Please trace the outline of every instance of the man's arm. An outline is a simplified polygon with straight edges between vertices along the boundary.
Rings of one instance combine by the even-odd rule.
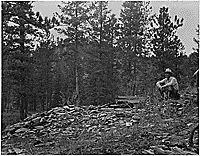
[[[173,79],[169,80],[171,81],[162,86],[163,87],[171,86],[174,82],[176,80],[172,78]]]
[[[166,80],[166,78],[162,80],[157,82],[156,85],[158,88],[162,88],[161,83],[164,83]]]

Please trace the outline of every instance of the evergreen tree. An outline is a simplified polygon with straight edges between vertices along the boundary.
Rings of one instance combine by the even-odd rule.
[[[37,92],[36,93],[37,95],[35,96],[39,97],[42,109],[42,110],[49,109],[52,107],[51,96],[52,98],[53,88],[53,75],[54,77],[53,71],[53,67],[57,59],[56,60],[55,50],[55,46],[53,42],[54,41],[47,40],[49,41],[44,41],[38,46],[33,55],[33,56],[35,60],[35,76],[36,82],[35,87]]]
[[[199,70],[199,24],[196,30],[197,34],[197,38],[192,39],[194,40],[194,41],[197,45],[197,47],[193,47],[193,51],[189,56],[185,56],[182,62],[181,69],[183,73],[182,77],[183,81],[182,79],[182,84],[184,87],[185,88],[191,85],[192,82],[193,84],[194,79],[193,77],[194,71],[195,73],[198,68]]]
[[[26,33],[28,34],[32,34],[35,32],[34,28],[30,26],[30,25],[27,21],[28,17],[26,16],[33,17],[34,13],[31,11],[31,7],[32,7],[30,2],[3,2],[3,7],[2,14],[3,18],[5,17],[6,22],[4,22],[8,24],[2,29],[7,37],[4,40],[5,44],[9,47],[8,51],[10,56],[10,62],[9,67],[10,71],[9,75],[15,80],[16,80],[17,86],[15,90],[19,95],[20,100],[21,98],[20,113],[20,118],[22,119],[26,117],[27,108],[27,104],[26,102],[29,91],[29,86],[28,88],[29,83],[30,71],[30,62],[30,55],[31,51],[30,50],[34,47],[31,45],[27,43],[30,43],[29,39],[27,39]]]
[[[112,101],[114,100],[116,93],[116,70],[114,69],[115,65],[116,51],[114,47],[114,42],[116,34],[115,35],[116,24],[117,20],[114,14],[111,14],[111,12],[108,8],[108,1],[101,1],[97,2],[92,2],[90,8],[89,7],[90,13],[90,19],[88,19],[90,32],[90,45],[85,52],[93,56],[86,59],[86,76],[84,83],[85,83],[85,100],[90,103],[96,105]]]
[[[89,17],[88,21],[91,27],[90,32],[91,40],[94,45],[94,46],[98,46],[100,50],[103,46],[105,46],[106,41],[105,38],[105,28],[104,28],[106,23],[107,23],[109,19],[108,14],[110,14],[111,11],[108,8],[108,2],[106,1],[95,1],[97,2],[92,2],[90,8],[90,19]]]
[[[155,64],[158,68],[157,74],[158,73],[163,73],[163,71],[167,68],[171,68],[175,74],[179,81],[180,79],[180,74],[181,76],[180,70],[180,66],[182,62],[182,58],[184,54],[184,52],[183,54],[184,46],[179,38],[176,33],[179,27],[180,28],[183,24],[183,17],[182,19],[178,19],[178,18],[175,14],[174,23],[171,19],[171,17],[169,14],[169,9],[165,7],[161,7],[159,11],[159,15],[157,15],[152,19],[154,19],[151,24],[153,30],[152,39],[152,51],[155,57]]]
[[[193,39],[197,46],[196,48],[193,48],[193,53],[190,54],[189,58],[190,62],[191,72],[194,73],[198,68],[199,70],[199,47],[200,43],[198,42],[200,42],[199,35],[199,24],[196,30],[197,36],[197,38],[193,38]]]
[[[18,100],[20,104],[20,118],[23,119],[25,118],[27,114],[28,104],[28,100],[31,95],[31,81],[32,69],[33,62],[32,55],[34,50],[33,37],[37,36],[38,28],[44,30],[49,34],[49,27],[48,22],[43,20],[39,13],[34,13],[32,9],[33,8],[32,3],[34,2],[19,2],[3,2],[2,5],[3,32],[4,37],[3,42],[4,56],[8,56],[10,57],[5,57],[8,63],[9,75],[13,83],[11,84],[12,88],[17,94]]]
[[[200,40],[199,33],[199,26],[198,24],[196,31],[197,35],[197,38],[193,38],[194,42],[197,44],[197,48],[193,48],[194,52],[199,53],[199,49],[200,43],[199,45]]]
[[[57,14],[60,19],[61,23],[65,25],[66,27],[62,29],[57,29],[59,33],[64,33],[66,36],[66,40],[65,38],[64,43],[66,47],[73,54],[71,54],[73,59],[72,64],[73,62],[73,72],[71,75],[74,80],[72,82],[74,86],[73,95],[73,99],[76,99],[76,103],[79,104],[80,100],[80,92],[81,72],[81,62],[82,58],[80,56],[79,51],[79,47],[83,45],[86,41],[85,32],[86,32],[85,27],[87,18],[88,20],[87,13],[88,11],[87,6],[88,2],[78,1],[74,1],[70,2],[71,1],[67,2],[63,2],[62,1],[63,5],[58,7],[61,9],[61,15]]]
[[[128,1],[123,3],[122,8],[120,15],[119,34],[118,45],[121,50],[121,54],[120,57],[122,64],[122,69],[121,74],[122,80],[127,89],[125,90],[129,90],[127,94],[131,95],[135,95],[136,93],[136,87],[139,67],[138,65],[140,60],[139,58],[143,56],[146,56],[148,52],[146,49],[145,45],[147,44],[147,39],[148,41],[146,34],[147,29],[147,25],[149,21],[148,17],[151,10],[151,7],[149,7],[149,2],[132,1]]]

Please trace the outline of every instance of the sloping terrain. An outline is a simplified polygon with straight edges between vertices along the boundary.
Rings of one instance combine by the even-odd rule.
[[[22,122],[6,127],[2,134],[2,138],[1,142],[2,146],[1,150],[1,154],[27,154],[31,155],[35,154],[39,155],[44,154],[112,154],[116,155],[121,154],[178,154],[184,155],[189,154],[198,154],[199,149],[198,142],[198,131],[194,132],[192,144],[189,144],[189,140],[191,133],[195,126],[198,126],[199,119],[198,114],[198,106],[194,104],[194,93],[187,92],[182,95],[181,101],[172,101],[160,102],[155,98],[147,98],[135,103],[122,102],[117,104],[107,104],[103,106],[79,106],[69,105],[62,107],[57,107],[45,112],[34,114],[28,117]]]

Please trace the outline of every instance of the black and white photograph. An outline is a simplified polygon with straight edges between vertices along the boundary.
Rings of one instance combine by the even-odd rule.
[[[44,1],[39,0],[35,1],[1,1],[1,107],[1,155],[199,155],[199,46],[200,42],[199,29],[199,1],[195,0],[125,1],[110,0],[106,1]]]

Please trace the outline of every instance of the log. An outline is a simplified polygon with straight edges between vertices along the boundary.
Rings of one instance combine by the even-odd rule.
[[[144,97],[130,96],[118,96],[115,100],[116,103],[122,102],[126,103],[137,104],[141,101],[146,99]]]

